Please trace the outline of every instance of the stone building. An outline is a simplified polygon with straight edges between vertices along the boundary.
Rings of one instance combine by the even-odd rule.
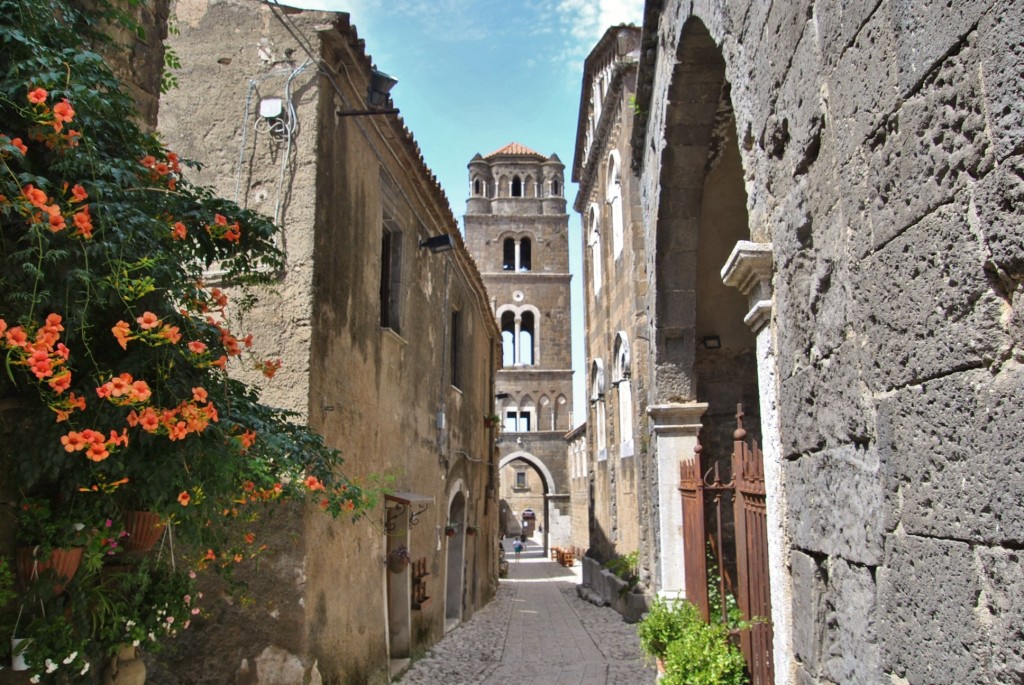
[[[632,103],[639,60],[640,29],[629,25],[609,28],[585,61],[572,180],[580,185],[573,207],[581,216],[584,266],[585,354],[588,393],[587,440],[587,466],[573,475],[586,481],[572,489],[585,497],[572,505],[587,510],[587,527],[573,529],[573,546],[588,551],[594,564],[639,551],[647,576],[657,560],[657,511],[679,508],[656,501],[657,468],[648,458],[646,436],[647,326],[643,304],[647,288],[638,183],[629,166],[633,119]]]
[[[182,60],[177,87],[161,101],[159,128],[170,148],[203,164],[198,180],[277,221],[288,262],[273,293],[265,293],[235,327],[253,332],[262,355],[284,359],[284,367],[263,392],[267,401],[296,411],[346,457],[346,474],[361,480],[383,474],[390,491],[370,517],[357,522],[335,521],[316,511],[281,512],[270,524],[274,551],[247,580],[254,605],[247,610],[216,602],[212,617],[187,632],[185,648],[157,663],[153,682],[322,683],[386,683],[455,624],[489,601],[497,586],[497,467],[493,433],[480,419],[493,411],[500,336],[479,273],[462,241],[448,202],[386,95],[376,104],[368,94],[380,79],[346,14],[294,11],[246,1],[178,0],[174,8],[178,31],[169,41]],[[415,563],[398,572],[388,572],[388,555],[404,545]]]
[[[697,493],[693,473],[747,444],[736,485],[745,517],[735,519],[737,549],[752,552],[743,529],[756,522],[768,545],[757,572],[736,575],[737,593],[762,602],[750,612],[771,617],[771,631],[743,641],[757,681],[790,683],[1017,683],[1024,679],[1024,582],[1019,567],[1024,528],[1019,444],[1024,434],[1021,282],[1024,277],[1024,53],[1024,15],[1014,1],[842,3],[648,0],[645,11],[631,163],[640,180],[649,288],[646,300],[651,356],[648,395],[652,448],[659,459],[678,459]],[[686,570],[686,594],[700,593],[691,575],[704,552],[704,539],[684,521],[685,554],[661,560]]]
[[[523,486],[502,485],[528,495],[529,479],[525,477],[528,469],[536,472],[541,490],[534,501],[542,502],[542,509],[534,512],[542,545],[568,546],[570,537],[569,484],[566,471],[564,434],[571,428],[572,386],[568,252],[568,217],[564,195],[563,165],[556,155],[544,156],[518,143],[511,143],[485,156],[477,154],[469,163],[470,194],[464,219],[466,242],[481,271],[502,336],[503,360],[496,381],[502,429],[499,444],[502,481],[523,473]]]

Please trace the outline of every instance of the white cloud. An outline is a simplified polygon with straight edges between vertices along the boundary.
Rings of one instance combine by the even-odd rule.
[[[607,29],[623,23],[642,25],[644,0],[558,0],[555,9],[560,27],[566,38],[563,48],[551,60],[556,63],[567,65],[571,72],[578,74],[582,69],[584,59]]]

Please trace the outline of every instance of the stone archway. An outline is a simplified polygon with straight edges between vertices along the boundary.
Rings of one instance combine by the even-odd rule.
[[[777,423],[762,427],[762,411],[773,417],[775,360],[770,351],[770,291],[770,246],[749,249],[751,234],[747,212],[746,184],[730,85],[722,52],[704,24],[692,16],[681,26],[670,85],[656,106],[662,108],[664,144],[658,167],[657,219],[647,243],[655,245],[652,337],[654,341],[650,405],[660,477],[662,558],[661,578],[666,588],[699,596],[703,582],[704,539],[699,523],[701,504],[684,519],[675,520],[682,505],[675,490],[680,462],[691,463],[698,476],[717,466],[724,482],[730,480],[737,405],[743,405],[747,433],[765,447],[766,461],[771,459],[770,446],[777,443]],[[735,579],[736,552],[721,559]],[[683,548],[675,525],[681,524],[692,540]],[[777,509],[768,528],[781,529]],[[693,451],[699,434],[703,450],[698,458]],[[731,507],[726,510],[725,529],[731,530]],[[772,616],[782,625],[787,622],[771,607]],[[781,580],[776,569],[772,569],[772,581]],[[766,291],[769,316],[763,316]],[[750,297],[760,298],[752,311]],[[763,256],[768,253],[766,281]],[[750,260],[738,253],[759,255]],[[758,590],[767,596],[769,587]]]
[[[556,510],[552,511],[552,496],[558,492],[555,476],[543,459],[529,452],[521,450],[510,453],[499,461],[500,482],[504,484],[502,491],[504,503],[521,517],[523,509],[531,509],[537,517],[537,527],[532,537],[539,541],[546,554],[552,537],[552,530],[555,529],[555,544],[568,544],[569,535],[567,529],[562,533],[560,528],[569,524],[562,521],[563,516]],[[517,462],[524,464],[535,476],[537,482],[531,484],[528,479],[520,489],[522,497],[513,499],[508,497],[509,491],[515,492],[517,488],[511,472]],[[539,493],[534,485],[539,485]],[[517,499],[520,506],[516,506]]]

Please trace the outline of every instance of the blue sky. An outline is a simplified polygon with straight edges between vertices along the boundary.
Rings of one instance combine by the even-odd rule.
[[[280,0],[281,4],[348,12],[376,67],[398,79],[391,96],[421,148],[425,160],[439,180],[461,225],[468,193],[467,163],[478,152],[485,155],[514,140],[547,156],[555,152],[566,166],[566,196],[570,206],[570,270],[573,274],[574,419],[579,424],[583,405],[581,262],[580,221],[571,208],[577,188],[570,183],[584,59],[609,26],[642,21],[643,0]]]

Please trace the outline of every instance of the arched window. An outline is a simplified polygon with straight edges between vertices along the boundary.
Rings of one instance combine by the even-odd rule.
[[[511,186],[511,197],[522,197],[523,192],[523,188],[522,181],[518,175],[513,176]]]
[[[534,316],[532,312],[524,312],[521,316],[519,339],[519,363],[525,365],[534,365],[534,345],[535,341]]]
[[[607,167],[607,177],[606,200],[610,206],[612,227],[613,258],[617,259],[622,252],[624,240],[624,221],[622,213],[621,180],[621,170],[618,152],[613,150],[609,156]]]
[[[521,239],[507,238],[503,241],[502,264],[503,271],[516,271],[527,272],[532,270],[532,247],[530,238],[526,237]]]
[[[515,365],[515,351],[516,347],[515,332],[515,317],[514,313],[510,311],[506,311],[501,316],[502,352],[502,361],[503,367],[511,367]]]
[[[589,242],[591,250],[592,278],[592,287],[595,297],[599,294],[602,286],[602,255],[599,219],[596,206],[592,205],[589,212]]]
[[[519,265],[518,270],[526,272],[531,271],[532,265],[532,257],[531,240],[528,238],[522,238],[520,244]]]
[[[502,269],[506,271],[515,270],[515,240],[512,238],[506,238],[503,243],[503,254]]]
[[[478,196],[482,195],[483,189],[482,183],[479,179],[475,179],[473,183],[473,192],[474,196]]]
[[[620,450],[620,457],[633,456],[633,406],[631,386],[630,354],[628,340],[625,333],[621,331],[617,335],[615,347],[614,383],[617,389],[618,401],[618,419]]]
[[[551,192],[552,196],[556,196],[556,197],[561,195],[560,185],[558,179],[552,179],[551,184]]]

